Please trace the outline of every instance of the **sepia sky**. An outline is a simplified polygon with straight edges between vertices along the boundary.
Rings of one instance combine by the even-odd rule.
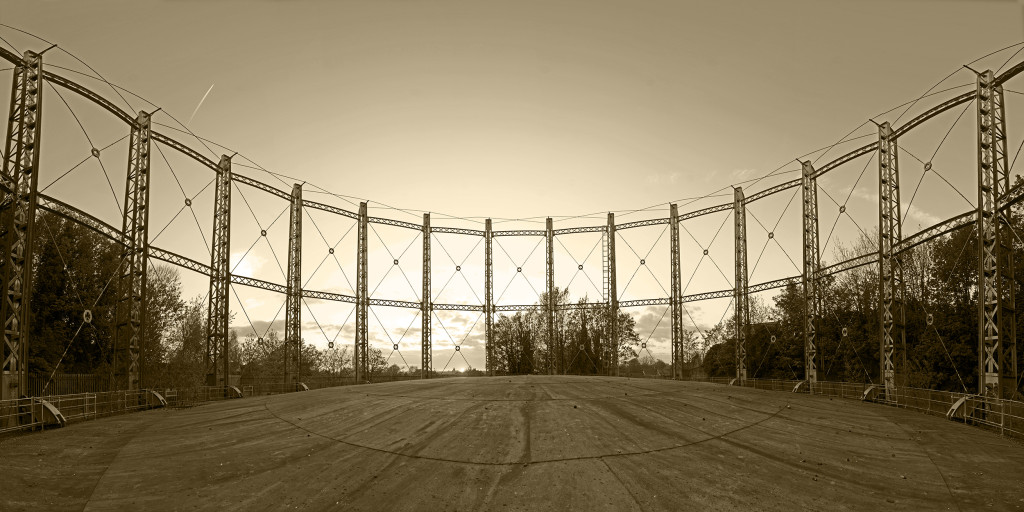
[[[526,220],[499,223],[495,229],[543,228],[543,217],[556,215],[556,226],[603,224],[605,212],[614,211],[625,220],[667,216],[667,202],[680,202],[680,210],[731,201],[729,185],[770,173],[851,133],[869,143],[875,130],[867,118],[894,121],[902,111],[878,115],[917,97],[965,63],[1024,39],[1024,7],[1016,1],[833,0],[607,1],[112,1],[5,1],[0,7],[0,22],[57,43],[111,81],[158,105],[200,136],[231,148],[265,168],[289,177],[280,181],[253,169],[236,170],[283,188],[304,180],[337,194],[375,201],[373,214],[417,223],[422,210],[434,212],[436,225],[476,225],[485,217]],[[906,166],[930,160],[966,198],[938,180],[926,179],[907,216],[907,233],[970,208],[974,197],[973,110],[958,121],[955,113],[907,140]],[[799,202],[788,208],[789,194],[757,204],[760,227],[750,220],[751,261],[766,242],[764,265],[752,283],[793,275],[799,262]],[[715,238],[725,216],[694,224],[684,234],[684,271],[701,291],[728,288],[733,280],[731,226]],[[833,209],[845,196],[865,232],[877,225],[875,167],[854,183],[866,160],[822,187],[834,187],[818,203]],[[77,172],[54,188],[55,195],[120,226],[107,184],[97,179],[75,184]],[[620,283],[637,267],[633,259],[653,246],[660,265],[667,265],[667,235],[629,233],[630,253],[620,242]],[[82,148],[45,137],[42,182],[48,183],[79,158]],[[278,252],[256,250],[238,268],[270,273],[266,279],[283,283],[274,259],[285,256],[287,223],[281,221],[272,241]],[[590,263],[580,296],[601,287],[600,252],[586,260],[595,238],[565,244],[561,262]],[[155,243],[207,262],[195,225],[186,223]],[[419,257],[415,233],[381,230],[378,256],[386,262],[411,243],[408,255]],[[658,357],[667,357],[667,319],[657,324],[663,308],[636,312],[640,323],[659,344]],[[968,86],[921,101],[907,116],[973,86],[974,74],[963,69],[938,87]],[[696,304],[688,322],[704,329],[716,324],[728,302]],[[402,269],[410,274],[384,286],[406,300],[417,300],[419,269]],[[46,115],[65,117],[67,140],[83,138],[58,97],[49,96]],[[632,298],[663,296],[669,280],[665,272],[634,289]],[[45,48],[39,40],[0,26],[0,35],[20,50]],[[251,299],[256,323],[271,320],[282,298]],[[509,268],[527,256],[537,240],[506,240]],[[354,269],[343,259],[313,288],[332,289],[343,272],[354,283]],[[237,228],[250,234],[273,220],[285,203],[254,207],[259,226]],[[467,271],[479,271],[474,241],[455,241],[450,259],[471,255]],[[340,237],[350,224],[316,216],[323,239]],[[402,311],[386,329],[394,336],[411,323],[417,344],[419,321]],[[482,287],[470,276],[465,290],[446,302],[475,303]],[[319,322],[340,328],[348,314],[320,305]],[[81,63],[55,50],[45,60],[86,72]],[[851,244],[860,230],[838,221],[836,238]],[[976,65],[996,69],[1014,54],[1015,47]],[[123,105],[107,85],[84,77],[81,82]],[[542,246],[539,277],[521,287],[524,300],[543,283]],[[303,332],[321,346],[330,336],[311,323]],[[173,205],[153,213],[166,223],[179,208],[180,193],[175,197]],[[206,293],[202,278],[185,277],[190,295]],[[781,221],[779,249],[763,235]],[[467,331],[475,316],[454,316],[450,322]],[[87,128],[102,132],[104,120],[82,115]],[[124,100],[135,110],[154,108],[127,93]],[[231,243],[237,261],[253,237]],[[708,246],[719,259],[699,264],[700,251]],[[196,223],[208,236],[210,220],[198,213]],[[316,273],[318,258],[304,264],[304,274]],[[1021,140],[1010,115],[1011,146]],[[715,197],[687,206],[688,199],[714,193]],[[108,186],[121,194],[123,175]],[[435,248],[435,264],[451,265]],[[91,108],[68,98],[72,110]],[[952,125],[950,142],[938,142]],[[653,212],[628,213],[655,204]],[[174,125],[163,113],[153,119]],[[5,98],[10,78],[1,78]],[[597,214],[580,220],[560,217]],[[444,282],[451,270],[433,277]]]

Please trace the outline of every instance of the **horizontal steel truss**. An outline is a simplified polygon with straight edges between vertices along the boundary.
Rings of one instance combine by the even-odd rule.
[[[95,231],[118,243],[124,243],[119,231],[100,220],[67,204],[53,198],[40,194],[39,204],[41,208],[78,223]],[[211,270],[209,265],[155,246],[149,246],[149,256],[208,276]],[[287,286],[254,278],[232,274],[231,283],[286,294]],[[302,289],[302,297],[306,298],[356,303],[356,296],[323,291]],[[749,289],[751,293],[785,287],[800,280],[799,275],[751,285]],[[681,296],[683,303],[731,297],[734,290],[727,289]],[[483,305],[463,304],[448,304],[432,303],[431,308],[435,311],[464,311],[477,312],[485,310]],[[369,305],[421,309],[421,302],[370,298]],[[635,307],[649,305],[670,305],[670,297],[621,301],[619,307]],[[825,276],[848,268],[835,269],[840,265],[854,263],[849,269],[868,264],[876,260],[860,262],[861,256],[823,269]],[[495,312],[524,311],[539,307],[535,305],[496,305]],[[561,305],[559,309],[570,309],[603,306],[603,302]],[[939,234],[961,227],[958,225]]]
[[[976,214],[976,210],[972,210],[941,222],[905,239],[899,246],[899,251],[904,251],[948,232],[941,232],[921,241],[914,237],[923,236],[937,228],[945,227],[950,223],[962,223],[968,217]],[[745,198],[744,205],[799,186],[801,179],[795,179],[769,188]],[[735,203],[731,202],[690,212],[678,214],[679,222],[699,217],[734,210]],[[303,207],[316,209],[358,220],[358,214],[344,209],[303,199]],[[670,224],[670,218],[656,218],[619,224],[615,226],[616,231],[652,226]],[[431,232],[483,237],[485,232],[481,230],[451,227],[431,226]],[[231,179],[281,197],[284,192],[233,172]],[[1011,188],[1000,208],[1004,211],[1024,200],[1024,185]],[[368,217],[368,222],[421,231],[423,225],[378,217]],[[540,237],[546,236],[546,230],[504,230],[491,232],[493,237],[523,236]],[[596,232],[603,233],[607,232],[607,225],[555,229],[552,234],[559,235]],[[877,149],[877,143],[873,143],[854,153],[858,157]],[[820,169],[814,173],[815,179],[825,173]],[[160,136],[154,131],[154,139],[159,140]]]
[[[39,207],[87,227],[117,243],[124,243],[124,238],[117,229],[91,215],[52,197],[39,193]],[[896,252],[901,253],[941,236],[974,223],[977,211],[972,210],[936,224],[903,239]],[[149,246],[148,256],[204,275],[211,273],[209,265],[155,246]],[[819,276],[823,277],[877,263],[877,253],[869,253],[825,266],[820,269]],[[231,274],[231,283],[287,294],[287,286],[249,277]],[[302,289],[302,298],[356,303],[356,296],[324,291]],[[754,293],[781,288],[800,282],[800,275],[749,285],[749,292]],[[732,288],[685,295],[680,298],[684,303],[732,297],[734,292]],[[479,312],[484,310],[484,305],[435,303],[430,306],[435,311],[456,311]],[[626,308],[653,305],[670,305],[670,297],[619,301],[619,307]],[[368,305],[420,309],[421,302],[380,299],[371,298]],[[529,311],[538,305],[496,305],[495,312]],[[561,307],[567,309],[579,307],[573,304]],[[587,307],[605,303],[587,303]],[[440,229],[431,227],[431,231],[435,233]]]
[[[43,78],[50,83],[75,93],[96,104],[130,126],[135,122],[135,115],[129,113],[90,89],[58,74],[43,70]],[[938,104],[893,130],[893,137],[898,137],[936,116],[974,99],[976,93],[968,91]],[[218,163],[165,134],[153,130],[152,137],[154,141],[176,150],[213,171],[217,170]],[[877,151],[879,144],[875,141],[850,151],[817,168],[814,175],[816,179],[848,162]],[[290,200],[290,191],[285,191],[234,172],[231,177],[233,181],[253,187],[285,200]],[[800,179],[794,179],[749,195],[745,200],[747,204],[800,185]],[[701,216],[733,210],[734,201],[689,212],[679,212],[679,222]],[[302,206],[325,211],[357,220],[358,213],[322,203],[303,199]],[[422,230],[421,224],[369,216],[368,222],[395,226],[413,230]],[[995,76],[993,86],[999,86],[1024,71],[1024,61]],[[670,223],[668,217],[623,223],[616,226],[617,230]],[[431,232],[484,236],[483,230],[434,226]],[[545,229],[532,230],[512,230],[494,231],[492,236],[545,236]],[[606,230],[606,225],[557,229],[555,235],[586,232],[601,232]],[[23,64],[22,57],[8,50],[0,48],[0,57],[17,66]],[[1023,190],[1011,190],[1003,206],[1008,208],[1024,198]]]

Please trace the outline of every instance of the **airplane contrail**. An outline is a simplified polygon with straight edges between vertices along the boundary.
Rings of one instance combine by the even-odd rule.
[[[192,120],[203,103],[211,91],[215,84],[214,82],[206,92],[191,115],[186,125],[190,125]]]

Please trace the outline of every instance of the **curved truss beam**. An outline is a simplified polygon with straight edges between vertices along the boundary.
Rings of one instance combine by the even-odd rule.
[[[44,79],[82,96],[103,108],[129,126],[134,122],[134,117],[96,92],[72,80],[55,73],[44,71]],[[975,92],[967,92],[947,100],[914,117],[893,131],[897,138],[930,119],[957,106],[972,100],[975,96]],[[877,141],[855,149],[824,164],[815,172],[815,179],[856,158],[877,151]],[[215,171],[218,164],[169,136],[153,131],[153,140],[167,145]],[[750,195],[747,199],[748,203],[799,185],[800,180],[796,179]],[[695,211],[680,214],[680,221],[734,208],[733,203],[729,202]],[[995,77],[995,85],[1001,85],[1024,71],[1024,61],[1013,66]],[[257,185],[258,181],[235,175],[231,177],[286,199],[289,193],[264,184]],[[354,218],[359,215],[342,209],[304,200],[303,205]],[[494,232],[494,236],[544,236],[544,230],[509,230]],[[637,221],[619,225],[616,229],[622,229],[668,223],[668,219],[654,219],[646,221]],[[372,218],[370,222],[393,225],[420,230],[421,225],[379,218]],[[15,65],[22,64],[22,57],[0,47],[0,57]],[[598,231],[597,227],[570,228],[584,231],[565,231],[576,232]],[[438,232],[457,232],[459,228],[433,228]],[[476,236],[483,236],[482,232],[475,230],[465,230]]]
[[[85,212],[47,195],[39,194],[39,208],[80,224],[117,243],[124,244],[124,240],[119,230]],[[899,254],[963,227],[974,224],[977,211],[971,210],[936,224],[904,238],[894,252]],[[149,246],[150,257],[205,275],[210,273],[209,265],[155,246]],[[872,264],[877,263],[877,253],[869,253],[831,264],[820,269],[819,276],[824,277]],[[284,293],[286,289],[284,285],[236,275],[231,275],[232,283]],[[342,302],[356,303],[355,296],[330,292],[302,289],[303,298],[309,298]],[[682,303],[732,297],[733,288],[687,295],[682,295]],[[750,285],[750,294],[785,287],[792,282],[797,282],[799,275]],[[483,312],[483,305],[443,304],[432,304],[435,310]],[[670,298],[662,298],[621,301],[619,307],[633,307],[649,305],[669,305]],[[401,307],[420,308],[420,303],[401,301],[383,301],[373,298],[369,304],[393,306],[402,303]],[[494,307],[496,311],[518,311],[532,309],[535,305],[503,305]],[[1014,196],[1017,202],[1024,200],[1024,186]],[[446,228],[431,228],[434,233]]]

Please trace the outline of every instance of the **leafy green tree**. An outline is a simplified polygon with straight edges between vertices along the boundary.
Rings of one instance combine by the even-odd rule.
[[[547,321],[542,304],[546,304],[547,294],[543,294],[533,308],[510,315],[499,315],[495,320],[492,353],[494,370],[499,373],[516,374],[547,373],[602,374],[610,373],[614,365],[616,344],[608,337],[609,325],[613,318],[618,324],[618,354],[620,363],[636,357],[641,340],[636,332],[635,321],[628,313],[620,312],[613,316],[607,306],[588,304],[589,299],[583,296],[576,305],[570,304],[567,291],[556,288],[553,292],[557,306],[549,346]]]
[[[140,357],[142,361],[142,387],[156,387],[168,380],[168,366],[170,355],[164,338],[169,335],[175,321],[186,305],[181,298],[181,283],[178,268],[167,265],[155,264],[150,266],[147,278],[147,300],[144,325],[144,331],[140,345]]]
[[[160,384],[162,387],[183,388],[191,388],[205,385],[206,375],[206,316],[207,310],[205,301],[197,297],[184,303],[170,322],[162,340],[163,349],[166,356],[166,372]]]
[[[94,373],[105,377],[110,375],[113,351],[112,334],[113,306],[116,300],[116,278],[121,255],[115,244],[95,232],[76,223],[46,212],[40,212],[36,225],[33,291],[30,303],[31,316],[29,354],[29,375],[47,376],[56,370],[65,373]]]

